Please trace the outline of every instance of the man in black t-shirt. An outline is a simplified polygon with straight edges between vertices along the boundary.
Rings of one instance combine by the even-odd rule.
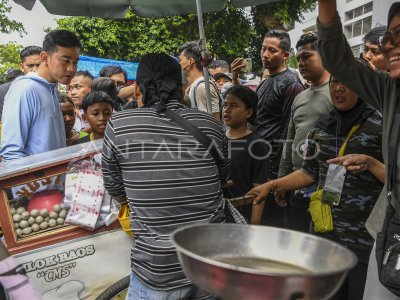
[[[291,44],[289,36],[286,31],[278,30],[271,30],[265,35],[260,53],[264,68],[268,69],[270,76],[260,84],[257,89],[257,93],[259,99],[257,107],[257,118],[254,128],[254,132],[270,143],[270,154],[268,158],[268,175],[269,179],[277,178],[279,168],[279,164],[287,131],[293,101],[296,96],[305,89],[297,75],[287,68],[286,62],[289,57]],[[272,196],[267,199],[264,219],[266,224],[280,226],[284,226],[284,210],[276,205]],[[234,60],[232,64],[233,84],[240,84],[239,79],[239,73],[241,68],[245,66],[242,57]]]

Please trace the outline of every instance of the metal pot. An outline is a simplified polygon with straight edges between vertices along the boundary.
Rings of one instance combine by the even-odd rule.
[[[357,262],[356,256],[343,246],[323,238],[299,232],[271,227],[230,224],[205,224],[188,226],[177,230],[172,234],[172,240],[177,250],[179,259],[188,278],[202,290],[225,299],[234,300],[261,300],[327,299],[335,293],[343,282],[347,273]]]

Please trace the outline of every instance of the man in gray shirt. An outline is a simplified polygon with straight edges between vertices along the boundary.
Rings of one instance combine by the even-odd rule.
[[[297,95],[293,102],[288,128],[288,130],[279,167],[278,177],[283,177],[302,167],[307,135],[313,128],[319,118],[328,115],[332,108],[332,104],[330,98],[328,82],[330,74],[323,68],[318,51],[317,34],[310,32],[302,35],[296,45],[299,70],[304,79],[311,82],[311,87]],[[290,217],[288,226],[292,229],[308,232],[310,221],[310,216],[307,211],[309,204],[309,195],[312,189],[304,189],[298,192],[290,199],[289,212]],[[281,206],[287,206],[287,200],[284,193],[275,194],[276,203]]]

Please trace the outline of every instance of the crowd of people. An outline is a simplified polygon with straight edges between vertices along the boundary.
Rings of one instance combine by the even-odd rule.
[[[390,199],[386,198],[388,153],[393,123],[397,109],[400,47],[400,1],[393,4],[389,12],[388,25],[374,28],[364,36],[364,50],[362,58],[355,58],[344,35],[335,0],[319,0],[318,32],[307,32],[300,36],[295,45],[299,71],[291,70],[287,64],[292,45],[288,33],[282,30],[270,30],[264,37],[260,52],[263,68],[260,85],[254,90],[242,84],[241,74],[246,66],[244,58],[237,58],[230,64],[222,60],[214,60],[209,67],[211,108],[208,103],[201,51],[198,41],[187,42],[177,49],[177,59],[163,53],[146,54],[140,61],[135,84],[127,85],[127,72],[118,66],[105,66],[98,75],[77,69],[81,44],[74,33],[64,30],[53,30],[46,35],[42,47],[30,46],[21,51],[21,74],[10,74],[8,82],[0,86],[1,146],[0,152],[3,162],[103,138],[102,167],[105,188],[113,198],[129,203],[132,230],[135,234],[135,242],[131,251],[132,273],[127,299],[215,299],[196,287],[185,277],[169,235],[176,229],[192,223],[224,223],[224,199],[252,195],[254,202],[238,208],[248,223],[273,226],[311,233],[330,239],[352,250],[358,258],[358,264],[349,273],[343,285],[331,299],[399,299],[379,282],[375,249],[376,235],[382,230],[386,209],[390,205],[400,215],[398,175],[394,175]],[[317,213],[322,206],[329,211],[329,218]],[[66,94],[60,95],[59,84],[67,85]],[[400,159],[394,162],[394,170],[400,169]]]

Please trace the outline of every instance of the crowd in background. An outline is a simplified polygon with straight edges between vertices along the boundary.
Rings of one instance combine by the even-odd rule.
[[[399,48],[399,37],[392,30],[400,21],[400,7],[395,5],[388,20],[389,31],[383,26],[372,29],[364,38],[364,51],[362,57],[354,58],[343,34],[333,1],[321,1],[318,32],[306,32],[295,43],[298,70],[290,69],[287,64],[292,46],[288,33],[282,30],[271,30],[265,35],[260,51],[263,68],[259,85],[254,90],[242,83],[241,74],[247,66],[244,58],[238,58],[230,63],[215,59],[209,66],[211,107],[209,107],[200,46],[198,42],[187,42],[177,49],[177,59],[161,53],[145,55],[139,64],[136,82],[127,86],[127,72],[118,66],[106,66],[96,75],[77,68],[81,43],[73,33],[65,30],[57,30],[47,33],[42,47],[30,46],[21,51],[20,70],[8,74],[7,83],[0,85],[1,153],[3,162],[95,140],[104,139],[102,164],[105,187],[112,197],[129,203],[136,242],[131,252],[132,270],[128,299],[164,299],[179,292],[182,299],[214,299],[193,286],[184,275],[169,237],[173,230],[187,224],[198,222],[223,222],[223,199],[254,195],[255,201],[238,208],[248,223],[275,226],[316,234],[344,245],[357,255],[358,263],[349,273],[343,286],[332,299],[379,299],[398,299],[384,289],[371,288],[364,294],[367,273],[372,270],[374,239],[384,218],[377,203],[385,183],[385,164],[388,121],[395,110],[384,102],[396,97],[391,78],[398,78],[398,56],[387,54]],[[309,210],[317,197],[330,204],[332,219],[331,229],[320,230]],[[218,161],[208,153],[205,144],[179,123],[178,118],[183,118],[203,132],[220,154]],[[66,95],[59,95],[59,84],[66,85]],[[377,282],[376,276],[368,275],[368,281]],[[331,183],[340,179],[340,184]]]

